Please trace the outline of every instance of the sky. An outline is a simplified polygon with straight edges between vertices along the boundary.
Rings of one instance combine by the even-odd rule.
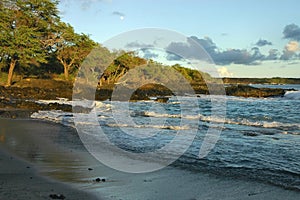
[[[169,51],[183,51],[184,58],[188,60],[198,59],[195,45],[200,45],[208,54],[212,58],[214,65],[220,76],[231,77],[281,77],[300,78],[300,14],[299,10],[300,0],[201,0],[60,0],[59,7],[62,20],[72,25],[78,33],[90,34],[92,39],[102,44],[118,35],[137,29],[147,28],[151,27],[175,31],[187,37],[187,43],[171,42],[165,49]],[[162,57],[150,50],[147,57],[155,60]],[[180,63],[182,59],[172,56],[166,57],[167,61]]]

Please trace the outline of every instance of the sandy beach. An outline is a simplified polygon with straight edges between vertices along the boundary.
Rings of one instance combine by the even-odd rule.
[[[33,165],[27,162],[23,161],[18,158],[14,157],[6,152],[0,149],[0,168],[1,172],[0,177],[0,199],[7,200],[24,200],[30,199],[34,200],[47,199],[55,199],[55,197],[58,199],[64,199],[62,198],[69,199],[79,200],[86,199],[95,200],[100,199],[88,193],[71,187],[67,185],[41,176],[37,171]]]
[[[144,174],[128,174],[116,171],[104,166],[91,157],[82,145],[75,134],[76,133],[74,129],[57,124],[27,119],[19,119],[15,120],[5,119],[0,119],[1,128],[0,137],[1,142],[0,161],[0,199],[51,199],[50,194],[62,195],[67,199],[142,199],[200,199],[207,199],[214,200],[223,199],[227,200],[240,199],[256,199],[254,200],[272,199],[279,200],[284,199],[293,200],[299,198],[300,192],[288,190],[275,186],[258,182],[244,180],[240,177],[235,178],[221,177],[207,173],[208,174],[197,173],[175,168],[171,166],[156,172]],[[96,177],[105,177],[106,182],[97,184],[92,180]],[[30,148],[35,145],[36,153]],[[93,169],[90,171],[86,170],[89,166]],[[64,146],[60,152],[59,145]],[[88,194],[87,191],[92,191],[93,194]],[[51,156],[55,157],[54,161]],[[70,136],[63,136],[67,134]]]
[[[0,0],[0,200],[153,200],[300,200],[300,22],[299,1],[292,0],[267,2],[261,1],[170,1],[62,0]]]
[[[93,200],[100,199],[95,196],[79,189],[45,176],[41,175],[38,168],[33,163],[26,160],[5,147],[4,143],[10,143],[19,142],[16,140],[12,140],[9,135],[17,132],[21,129],[23,129],[24,137],[26,137],[29,126],[37,132],[33,134],[43,134],[46,132],[51,133],[51,131],[57,131],[57,128],[62,128],[58,125],[53,127],[50,123],[42,123],[31,120],[14,120],[0,119],[0,171],[0,200],[23,200],[31,199],[35,200],[46,199],[72,199],[76,200],[89,199]],[[26,147],[26,139],[24,138],[18,141],[23,141]]]

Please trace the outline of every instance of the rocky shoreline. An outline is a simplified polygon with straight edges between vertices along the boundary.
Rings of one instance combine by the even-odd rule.
[[[60,110],[68,112],[72,112],[72,106],[64,104],[56,103],[45,104],[37,103],[36,100],[56,100],[60,98],[72,99],[73,86],[71,82],[50,80],[38,80],[30,80],[11,87],[0,86],[0,116],[11,118],[28,118],[34,112],[41,110]],[[232,96],[265,98],[268,97],[279,97],[284,96],[286,90],[282,89],[266,88],[256,88],[246,85],[231,85],[226,87],[225,86],[226,95]],[[168,88],[161,86],[151,86],[138,88],[130,97],[130,101],[148,100],[152,97],[161,97],[175,95]],[[111,99],[113,91],[113,87],[101,88],[95,91],[95,99],[101,101]],[[201,95],[202,94],[209,94],[208,88],[204,85],[192,85],[195,91],[195,94]],[[127,98],[123,98],[122,94],[119,94],[117,98],[113,98],[113,100],[121,100]],[[180,95],[185,95],[183,90]],[[123,95],[127,95],[125,91]]]

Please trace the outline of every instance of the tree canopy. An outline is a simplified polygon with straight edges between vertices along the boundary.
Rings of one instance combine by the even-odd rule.
[[[0,53],[1,61],[8,63],[9,67],[8,73],[7,86],[11,85],[14,70],[17,64],[24,66],[31,64],[47,63],[47,47],[51,44],[47,41],[52,34],[55,25],[59,19],[57,7],[57,1],[43,0],[3,0],[0,4],[0,26],[1,30],[0,39]]]
[[[51,69],[59,69],[58,72],[63,73],[66,80],[70,79],[69,75],[76,72],[80,65],[85,60],[85,63],[89,62],[89,68],[87,73],[91,73],[94,78],[100,79],[100,85],[115,83],[130,70],[132,70],[138,66],[143,66],[147,68],[139,69],[142,75],[135,77],[140,79],[147,78],[147,76],[157,78],[157,74],[166,79],[170,78],[166,72],[172,67],[160,64],[153,61],[148,61],[139,57],[133,52],[111,52],[106,48],[93,41],[88,34],[80,33],[76,33],[71,25],[60,20],[57,0],[1,0],[0,5],[0,70],[4,70],[8,72],[6,85],[11,86],[14,72],[19,69],[18,73],[23,72],[27,69],[31,73],[38,73],[43,74],[41,70],[37,70],[37,67],[41,66],[50,73]],[[193,82],[203,81],[204,74],[197,71],[185,68],[175,64],[172,68],[181,73],[188,81]],[[100,73],[103,77],[97,77]],[[116,58],[111,62],[111,58]],[[89,55],[89,59],[85,59]]]
[[[73,28],[70,24],[61,23],[60,28],[59,26],[60,31],[60,35],[59,38],[60,38],[53,48],[54,48],[56,55],[57,58],[64,68],[64,71],[65,79],[69,79],[69,73],[72,68],[72,67],[79,66],[80,64],[83,60],[97,44],[92,40],[90,39],[88,35],[84,34],[79,34],[75,33]]]

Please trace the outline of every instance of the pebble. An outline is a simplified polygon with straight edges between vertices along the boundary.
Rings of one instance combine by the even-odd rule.
[[[60,194],[59,195],[55,194],[51,194],[48,196],[52,199],[65,199],[66,197],[64,195]]]

